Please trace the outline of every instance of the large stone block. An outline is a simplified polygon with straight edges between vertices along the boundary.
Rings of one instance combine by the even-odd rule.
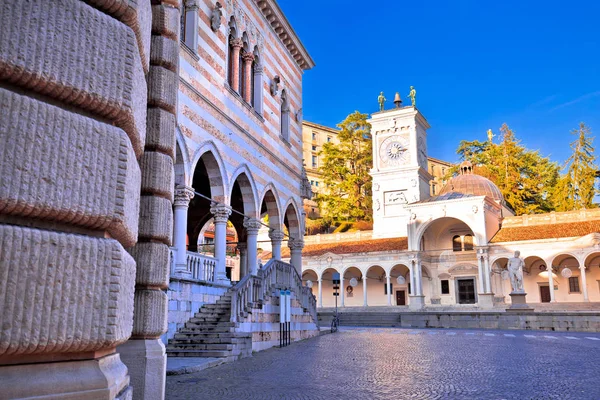
[[[0,224],[0,314],[2,322],[0,333],[0,364],[15,356],[32,354],[90,352],[113,347],[127,340],[131,333],[133,320],[133,298],[135,278],[135,261],[116,240],[97,238]]]
[[[133,394],[133,399],[146,400],[161,400],[165,398],[166,362],[167,359],[164,345],[160,339],[144,340],[132,339],[121,345],[116,349],[120,352],[121,360],[127,365],[131,378],[131,385],[135,388]]]
[[[146,150],[150,150],[159,151],[168,155],[175,159],[176,138],[175,134],[176,124],[176,118],[174,114],[158,108],[150,108],[148,111],[147,127]]]
[[[0,88],[0,140],[5,154],[0,160],[0,214],[4,214],[48,220],[107,232],[126,246],[132,246],[137,240],[141,172],[127,135],[121,129]]]
[[[150,286],[159,287],[163,289],[167,289],[169,285],[170,265],[170,251],[167,245],[162,243],[148,242],[140,242],[133,247],[130,252],[137,264],[136,273],[136,284],[143,286]]]
[[[126,131],[138,156],[142,153],[146,127],[147,88],[135,34],[128,26],[78,0],[53,0],[51,5],[44,0],[20,1],[14,0],[0,3],[0,35],[2,42],[0,49],[0,79],[16,84],[86,110],[109,120]],[[29,21],[32,23],[18,23],[14,21]]]
[[[170,70],[157,66],[151,66],[148,78],[148,105],[162,108],[174,114],[176,113],[178,88],[178,75]]]
[[[164,197],[168,199],[172,202],[174,189],[174,170],[173,159],[166,154],[150,151],[145,151],[140,160],[140,164],[142,176],[141,191],[146,194],[152,194]]]
[[[177,73],[178,60],[179,56],[179,44],[175,40],[162,36],[153,35],[151,41],[150,63],[153,65],[160,66],[173,72]]]
[[[178,36],[180,20],[180,14],[178,9],[171,6],[161,5],[152,5],[152,33],[155,35],[159,35],[166,36],[174,40],[178,40]]]
[[[113,354],[95,360],[75,361],[4,366],[0,367],[0,382],[2,382],[2,388],[0,392],[0,398],[5,399],[80,399],[120,399],[127,400],[131,395],[130,380],[126,365],[121,362],[118,354]]]
[[[150,55],[152,14],[150,1],[144,0],[85,0],[86,2],[123,22],[133,30],[136,36],[141,59],[143,62],[144,71],[148,73]]]
[[[160,197],[142,195],[140,201],[140,211],[139,234],[140,241],[159,241],[170,246],[172,244],[173,216],[172,203],[167,199]]]
[[[140,289],[135,291],[134,312],[134,318],[132,336],[134,338],[158,338],[167,331],[168,297],[162,290]]]

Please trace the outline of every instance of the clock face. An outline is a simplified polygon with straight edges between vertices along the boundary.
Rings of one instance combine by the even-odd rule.
[[[405,164],[409,159],[407,141],[399,136],[391,136],[382,141],[379,152],[381,161],[383,166],[395,166]]]

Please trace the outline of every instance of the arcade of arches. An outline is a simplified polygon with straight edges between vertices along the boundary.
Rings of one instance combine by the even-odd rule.
[[[190,163],[186,163],[178,146],[175,170],[174,235],[173,242],[174,266],[173,271],[177,276],[201,280],[212,281],[217,284],[229,285],[232,280],[239,280],[249,274],[256,275],[261,263],[257,252],[259,248],[258,235],[261,228],[266,228],[270,239],[271,257],[280,260],[282,243],[287,242],[291,255],[291,263],[300,271],[302,263],[303,231],[295,202],[290,199],[286,203],[277,195],[273,185],[266,184],[259,203],[259,194],[249,169],[234,170],[230,185],[228,184],[217,153],[211,150],[204,151],[195,164],[192,174],[186,175]],[[214,275],[197,275],[193,267],[196,258],[201,263],[210,257],[214,262]],[[282,203],[287,205],[282,212]]]

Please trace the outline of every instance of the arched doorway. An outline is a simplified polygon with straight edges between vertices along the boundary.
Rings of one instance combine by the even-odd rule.
[[[532,302],[548,303],[552,301],[554,287],[556,284],[557,275],[548,268],[545,261],[541,257],[535,256],[529,256],[524,259],[523,274],[523,285],[524,289],[527,294],[527,301]],[[550,288],[550,280],[548,274],[552,273],[553,277],[552,281],[554,284]],[[508,285],[511,291],[510,284],[508,280]]]
[[[311,288],[312,293],[316,298],[318,295],[318,275],[316,271],[309,269],[306,270],[302,272],[302,279],[303,285]]]
[[[320,299],[321,307],[334,307],[336,299],[335,300],[333,285],[333,274],[339,273],[336,268],[327,268],[321,273],[320,288],[321,293],[319,294],[318,302]]]
[[[585,270],[586,283],[589,288],[587,292],[588,296],[588,301],[600,302],[600,252],[594,252],[587,255],[584,262]]]
[[[387,305],[387,294],[389,289],[386,284],[387,275],[383,267],[376,265],[368,267],[366,274],[366,280],[363,280],[363,286],[366,290],[366,295],[365,297],[363,291],[363,299],[364,305],[378,306]]]
[[[231,186],[230,204],[233,211],[230,216],[229,219],[234,228],[238,238],[237,242],[228,241],[227,246],[228,257],[236,256],[236,250],[240,251],[240,262],[238,262],[240,279],[250,273],[256,274],[259,268],[258,251],[258,233],[262,226],[256,218],[257,213],[256,208],[256,195],[250,178],[247,171],[239,173]],[[246,254],[243,254],[244,246],[239,244],[245,244],[245,250]]]

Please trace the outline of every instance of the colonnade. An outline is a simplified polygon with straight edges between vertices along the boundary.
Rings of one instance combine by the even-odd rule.
[[[182,277],[192,277],[187,264],[187,247],[186,242],[188,211],[190,202],[194,195],[193,188],[185,186],[178,186],[175,191],[174,214],[174,229],[175,273]],[[229,206],[222,204],[215,204],[209,209],[213,217],[215,230],[214,235],[214,256],[216,263],[214,277],[215,283],[224,284],[229,284],[229,280],[226,275],[226,265],[227,223],[232,212]],[[240,279],[247,274],[258,275],[258,261],[257,252],[258,246],[257,239],[258,233],[262,225],[258,219],[252,218],[245,218],[244,227],[246,231],[246,242],[240,242],[237,246],[240,253]],[[302,251],[304,243],[302,238],[296,239],[289,238],[288,243],[291,255],[291,263],[300,272],[302,264]],[[285,235],[281,230],[271,229],[269,233],[272,247],[272,259],[281,260],[281,248]]]

